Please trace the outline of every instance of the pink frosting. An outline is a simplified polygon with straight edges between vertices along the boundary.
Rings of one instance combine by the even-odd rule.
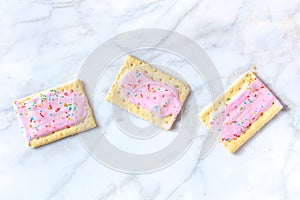
[[[245,88],[235,95],[233,99],[227,99],[227,103],[226,106],[219,109],[215,112],[210,122],[210,128],[213,133],[218,134],[218,136],[222,141],[226,140],[227,141],[240,136],[261,114],[270,108],[273,103],[278,107],[282,107],[281,103],[278,100],[266,86],[256,77],[253,82]]]
[[[69,91],[57,90],[52,90],[46,93],[42,93],[38,96],[31,97],[23,103],[16,101],[14,105],[18,119],[20,122],[24,133],[27,140],[29,141],[33,139],[51,134],[51,133],[62,129],[69,128],[74,125],[78,123],[87,116],[86,107],[86,98],[73,90]]]
[[[158,82],[154,81],[138,70],[131,70],[123,77],[119,84],[121,88],[121,92],[122,96],[130,102],[143,108],[154,114],[158,117],[166,117],[172,115],[170,123],[165,127],[169,129],[173,122],[180,111],[181,107],[181,103],[178,98],[178,93],[176,89],[165,84]]]

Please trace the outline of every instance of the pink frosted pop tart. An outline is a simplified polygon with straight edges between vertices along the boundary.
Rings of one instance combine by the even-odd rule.
[[[92,128],[96,126],[88,101],[85,95],[83,87],[79,79],[76,81],[59,86],[15,101],[13,103],[14,108],[23,133],[29,147],[35,148],[58,140],[63,138]]]
[[[218,139],[230,153],[233,153],[257,132],[262,127],[276,115],[283,107],[279,100],[276,97],[256,75],[253,72],[249,71],[244,74],[232,85],[216,100],[206,108],[203,111],[199,116],[200,120],[204,123],[213,134],[217,135]]]
[[[128,55],[106,97],[106,100],[113,103],[146,120],[166,130],[170,129],[175,121],[178,114],[189,93],[189,88],[187,84],[157,69],[130,55]]]

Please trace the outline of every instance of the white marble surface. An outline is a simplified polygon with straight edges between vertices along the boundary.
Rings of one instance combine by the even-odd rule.
[[[167,0],[137,1],[131,0],[117,1],[75,0],[71,1],[53,0],[27,1],[12,0],[0,2],[0,89],[1,93],[0,116],[0,199],[156,199],[205,199],[209,200],[222,199],[270,199],[275,200],[300,199],[300,96],[298,87],[300,78],[300,2],[296,0],[284,1],[280,0],[254,1],[246,0],[223,1],[219,0],[185,1],[181,0],[175,1]],[[241,73],[250,68],[253,63],[257,65],[258,74],[288,107],[283,111],[242,148],[236,155],[229,155],[219,144],[205,160],[198,159],[201,142],[197,138],[183,157],[170,167],[152,174],[134,175],[120,173],[103,166],[91,157],[82,146],[78,137],[72,137],[36,150],[26,147],[11,105],[13,100],[68,81],[75,79],[82,63],[93,49],[114,35],[122,32],[145,27],[175,30],[190,37],[203,47],[212,59],[222,77],[224,85],[228,86]]]

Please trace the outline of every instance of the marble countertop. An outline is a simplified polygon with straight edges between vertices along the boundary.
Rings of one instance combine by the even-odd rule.
[[[299,92],[300,70],[300,3],[296,0],[285,1],[279,0],[255,1],[239,0],[230,1],[212,0],[192,1],[151,0],[136,1],[132,0],[120,1],[70,0],[72,1],[54,0],[26,1],[13,0],[0,2],[0,89],[1,93],[0,118],[0,199],[138,199],[203,199],[207,200],[224,199],[250,199],[295,200],[300,198],[300,96]],[[192,39],[204,48],[215,64],[225,87],[232,83],[238,75],[256,65],[258,75],[274,92],[287,107],[252,139],[245,144],[237,154],[230,155],[219,143],[205,159],[198,159],[202,141],[197,137],[183,156],[173,164],[157,172],[139,175],[120,173],[101,164],[88,153],[76,135],[36,150],[27,147],[21,133],[12,105],[12,101],[39,91],[76,79],[79,69],[92,50],[114,35],[139,28],[158,28],[172,30],[183,34]]]

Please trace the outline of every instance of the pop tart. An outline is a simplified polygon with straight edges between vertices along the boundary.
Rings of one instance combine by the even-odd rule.
[[[80,80],[72,82],[34,94],[30,96],[14,101],[13,104],[17,117],[26,140],[29,147],[35,148],[61,139],[95,127],[96,125],[95,121],[81,82]]]
[[[190,91],[189,86],[185,83],[157,69],[130,55],[128,55],[116,78],[108,92],[106,100],[134,114],[139,117],[152,123],[166,130],[170,129],[175,121]]]
[[[218,98],[200,113],[199,117],[202,123],[206,125],[211,133],[217,136],[218,139],[230,153],[234,153],[239,148],[278,113],[283,107],[279,100],[276,97],[256,75],[253,72],[249,71],[245,73],[234,83]]]

